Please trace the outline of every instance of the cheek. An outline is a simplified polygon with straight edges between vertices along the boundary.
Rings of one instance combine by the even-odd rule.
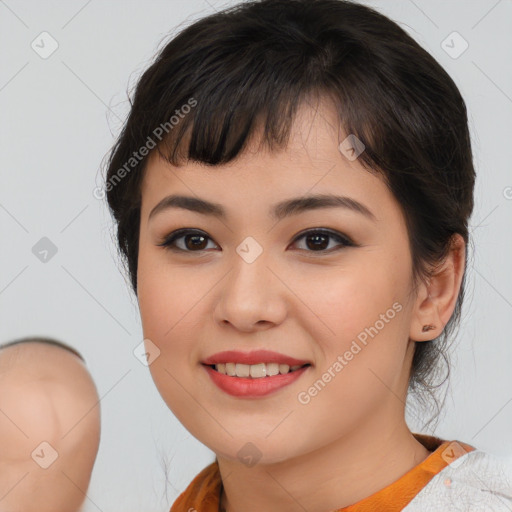
[[[397,276],[396,268],[390,268],[382,257],[375,258],[361,257],[358,262],[326,271],[305,276],[293,286],[297,296],[302,298],[304,314],[299,315],[309,324],[306,329],[314,331],[318,339],[328,340],[332,344],[334,340],[345,341],[350,340],[365,329],[370,327],[389,311],[388,316],[395,319],[398,315],[393,303],[401,302],[405,280],[403,276]]]
[[[169,293],[169,288],[160,275],[157,279],[156,272],[144,271],[138,279],[138,301],[142,324],[144,333],[144,337],[157,340],[161,337],[170,326],[170,320],[168,312],[172,310],[172,297]]]
[[[205,297],[212,284],[207,275],[202,275],[197,269],[193,270],[161,263],[158,258],[153,257],[154,263],[141,257],[138,275],[138,300],[144,338],[150,339],[160,350],[160,356],[149,366],[157,382],[163,379],[170,381],[165,385],[173,386],[173,380],[169,376],[167,371],[181,380],[190,379],[190,369],[198,364],[199,352],[198,340],[205,338],[201,323],[212,313],[206,308],[211,307]]]
[[[173,333],[173,326],[187,314],[187,289],[184,285],[184,278],[183,273],[179,268],[173,269],[165,263],[165,259],[161,253],[161,248],[156,248],[158,252],[151,248],[141,246],[139,250],[139,256],[137,278],[138,300],[141,319],[145,337],[155,338],[155,344],[159,345]]]
[[[197,321],[194,325],[194,316],[199,310],[197,305],[193,308],[197,300],[194,286],[183,286],[184,275],[178,270],[172,272],[157,265],[144,265],[148,261],[141,260],[138,276],[138,298],[144,338],[150,340],[161,351],[149,366],[150,373],[160,395],[169,408],[189,431],[194,432],[197,427],[190,410],[191,406],[190,394],[197,395],[191,375],[191,368],[188,364],[195,358],[194,345],[191,335],[197,332]],[[198,410],[193,413],[200,415],[202,411]]]
[[[340,400],[355,409],[360,410],[378,397],[380,392],[387,390],[383,384],[378,384],[379,379],[394,387],[395,380],[402,372],[407,345],[406,326],[408,319],[406,296],[408,276],[404,262],[396,260],[396,256],[374,252],[366,254],[352,264],[313,279],[305,279],[298,295],[305,297],[308,308],[303,316],[303,329],[313,334],[317,346],[320,352],[318,373],[329,372],[336,374],[335,383],[329,385],[330,391],[325,393],[320,401]],[[346,389],[351,391],[344,396]],[[338,356],[343,358],[339,364]]]

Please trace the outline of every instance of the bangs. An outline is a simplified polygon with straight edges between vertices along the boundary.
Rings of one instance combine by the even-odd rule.
[[[219,28],[215,31],[205,23],[195,28],[202,35],[196,39],[189,29],[184,31],[194,46],[194,53],[183,52],[182,33],[170,41],[156,62],[141,79],[139,90],[150,88],[159,96],[135,98],[140,110],[145,112],[145,133],[140,133],[139,138],[149,135],[156,126],[166,125],[173,116],[178,122],[169,127],[157,146],[161,157],[176,167],[187,160],[212,165],[228,163],[240,155],[253,139],[259,138],[259,147],[272,151],[286,147],[297,111],[304,104],[314,109],[319,100],[326,98],[337,112],[339,132],[354,135],[365,144],[365,150],[357,159],[368,169],[379,167],[377,147],[386,147],[385,142],[378,140],[386,124],[386,102],[378,101],[384,85],[376,67],[368,65],[369,50],[362,44],[345,37],[338,47],[327,50],[319,41],[298,36],[290,23],[276,33],[276,27],[254,17],[250,29],[246,18],[238,31],[234,27],[229,33]],[[178,114],[192,99],[196,102],[194,108]],[[179,67],[180,80],[176,80],[173,71]]]
[[[320,90],[292,90],[285,85],[279,93],[262,90],[250,91],[232,101],[228,101],[219,96],[218,102],[212,101],[214,108],[208,105],[198,105],[197,110],[181,121],[180,126],[169,132],[158,146],[157,150],[162,158],[175,167],[189,161],[213,166],[227,163],[242,155],[249,145],[255,144],[255,152],[267,150],[271,152],[286,149],[298,111],[302,107],[308,107],[318,115],[318,105],[324,99],[334,112],[350,111],[350,108],[341,107],[339,99],[334,97],[332,91]],[[369,171],[378,164],[370,157],[371,150],[369,146],[376,134],[369,136],[370,131],[361,123],[362,115],[353,120],[347,116],[337,115],[338,126],[333,128],[340,134],[338,144],[349,134],[353,134],[365,144],[366,155],[362,154],[358,157]],[[260,94],[261,102],[257,101]]]

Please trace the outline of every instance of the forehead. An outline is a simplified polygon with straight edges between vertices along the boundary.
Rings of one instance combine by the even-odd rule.
[[[259,147],[259,138],[255,136],[237,158],[226,164],[211,166],[195,162],[188,162],[178,167],[170,164],[154,149],[148,157],[141,188],[142,200],[142,218],[148,217],[151,210],[162,198],[172,193],[204,198],[217,203],[225,203],[240,209],[252,202],[273,204],[286,197],[294,197],[312,194],[337,194],[349,196],[357,200],[383,203],[385,199],[392,200],[388,189],[380,175],[368,171],[356,160],[349,160],[339,148],[340,144],[347,136],[339,126],[339,116],[328,102],[320,102],[316,105],[303,104],[296,115],[286,148],[272,151]]]

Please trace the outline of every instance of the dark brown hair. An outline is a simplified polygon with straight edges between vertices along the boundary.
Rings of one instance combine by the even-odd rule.
[[[271,149],[285,148],[297,108],[303,103],[324,97],[332,100],[339,116],[340,126],[346,134],[355,134],[366,146],[358,161],[370,172],[377,172],[383,177],[405,214],[413,263],[414,282],[427,278],[449,253],[452,235],[459,232],[468,244],[468,221],[473,209],[473,193],[475,178],[465,102],[454,82],[437,61],[397,24],[371,8],[345,0],[262,0],[245,2],[205,17],[185,28],[168,42],[137,83],[126,123],[109,156],[107,165],[106,192],[109,207],[117,225],[117,241],[121,258],[126,265],[133,290],[137,294],[137,268],[142,176],[147,157],[133,156],[139,149],[155,147],[170,163],[177,165],[186,160],[202,162],[213,166],[231,161],[241,154],[253,134],[261,134],[261,143]],[[440,337],[430,342],[416,343],[410,379],[410,390],[424,389],[435,399],[436,380],[446,366],[445,382],[449,374],[445,345],[460,321],[466,273],[453,314]]]

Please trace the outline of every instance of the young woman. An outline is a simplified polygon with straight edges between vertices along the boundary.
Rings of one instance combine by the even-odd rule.
[[[245,2],[195,22],[170,41],[138,82],[127,122],[109,158],[106,182],[107,201],[117,224],[118,243],[138,299],[151,374],[163,399],[189,432],[216,453],[215,461],[199,474],[173,505],[171,511],[228,512],[511,510],[512,486],[502,462],[466,442],[410,432],[405,420],[406,393],[432,397],[447,346],[460,318],[466,271],[469,220],[472,210],[475,178],[465,104],[455,84],[439,64],[394,22],[368,7],[342,0],[264,0]]]

